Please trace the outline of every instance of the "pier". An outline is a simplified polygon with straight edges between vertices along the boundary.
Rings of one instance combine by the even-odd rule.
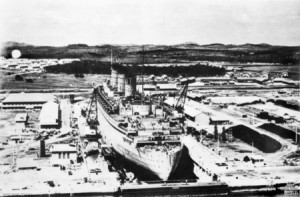
[[[207,147],[200,143],[195,139],[192,136],[188,135],[189,136],[184,136],[182,139],[183,144],[188,148],[190,157],[191,157],[194,162],[205,172],[210,175],[220,175],[226,170],[228,170],[228,167],[226,163],[225,164],[225,159],[221,157],[207,148]]]

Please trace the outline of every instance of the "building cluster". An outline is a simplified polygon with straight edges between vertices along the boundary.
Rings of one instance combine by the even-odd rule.
[[[61,129],[61,111],[60,106],[58,102],[55,97],[51,94],[42,93],[20,93],[18,94],[9,94],[0,104],[1,110],[24,110],[29,111],[36,110],[40,110],[39,120],[38,127],[40,129]],[[21,123],[26,125],[29,118],[27,113],[20,113],[16,115],[15,122],[17,123]]]
[[[76,61],[80,61],[80,59],[6,59],[2,57],[0,59],[0,67],[1,69],[10,70],[19,70],[25,72],[42,72],[44,71],[44,67],[56,65],[61,65],[69,63]]]
[[[238,79],[242,79],[246,78],[251,79],[271,79],[280,78],[284,78],[288,77],[288,71],[284,70],[280,72],[270,72],[266,70],[265,70],[261,72],[242,71],[238,72],[229,72],[226,74],[234,78]]]
[[[228,74],[232,77],[237,79],[242,78],[264,78],[268,79],[269,77],[269,72],[265,71],[266,72],[255,72],[245,71],[241,71],[243,72],[238,72],[226,73]]]

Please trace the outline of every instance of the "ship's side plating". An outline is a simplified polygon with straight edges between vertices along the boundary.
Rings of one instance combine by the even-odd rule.
[[[162,134],[162,130],[158,129],[154,131],[154,128],[145,138],[144,134],[138,134],[141,133],[146,133],[145,130],[134,129],[135,131],[120,126],[120,122],[114,118],[126,118],[130,119],[139,116],[148,116],[154,113],[156,118],[156,108],[146,104],[134,104],[133,99],[135,97],[136,85],[136,75],[131,71],[123,67],[121,68],[116,65],[112,65],[111,79],[96,89],[99,103],[98,112],[99,110],[98,117],[100,124],[100,129],[103,139],[107,144],[111,144],[115,151],[127,158],[129,160],[151,171],[163,180],[167,180],[171,172],[176,168],[182,153],[182,145],[178,136],[167,134]],[[127,103],[123,103],[122,100],[122,99],[131,98]],[[116,93],[122,96],[118,99],[114,98]],[[117,108],[118,112],[111,112]],[[128,110],[128,105],[129,105],[132,110]],[[136,132],[133,136],[131,132]],[[169,130],[164,129],[165,132]]]
[[[156,151],[155,148],[151,151],[145,152],[141,151],[134,143],[134,139],[130,138],[131,137],[126,136],[126,131],[119,127],[113,118],[111,118],[100,104],[99,111],[99,116],[100,128],[103,139],[107,144],[111,144],[114,149],[120,154],[127,158],[129,160],[155,173],[159,177],[164,180],[167,180],[171,172],[176,168],[182,153],[182,149],[181,145],[176,151],[166,152],[168,151]]]

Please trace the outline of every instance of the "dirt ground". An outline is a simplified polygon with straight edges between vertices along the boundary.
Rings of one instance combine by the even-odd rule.
[[[85,74],[83,78],[77,78],[72,74],[66,74],[62,73],[56,74],[47,73],[43,73],[27,75],[21,75],[25,78],[34,78],[34,83],[29,83],[24,80],[22,81],[15,81],[15,74],[21,74],[17,72],[13,72],[15,73],[9,76],[7,71],[0,70],[0,89],[10,89],[14,90],[15,89],[49,89],[72,88],[92,88],[94,83],[101,83],[106,77],[106,75],[92,74]]]
[[[29,119],[28,122],[30,122],[34,123],[32,129],[38,128],[37,127],[38,119],[40,112],[41,111],[28,111],[22,110],[14,111],[0,110],[0,142],[5,141],[9,136],[17,134],[22,134],[20,127],[15,124],[15,118],[17,114],[22,113],[26,113],[29,115]]]

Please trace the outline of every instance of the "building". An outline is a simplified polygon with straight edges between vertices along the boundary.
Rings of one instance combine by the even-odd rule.
[[[61,112],[59,104],[52,101],[50,101],[48,102],[42,106],[42,109],[39,116],[39,128],[42,129],[60,129],[61,125]]]
[[[2,109],[11,109],[9,110],[16,109],[25,109],[29,110],[36,109],[41,109],[43,104],[44,104],[49,101],[53,101],[55,97],[51,94],[33,93],[20,93],[16,94],[9,94],[2,102]]]
[[[226,124],[230,125],[233,123],[231,122],[230,121],[230,120],[219,117],[213,116],[212,116],[211,115],[209,124],[212,125],[228,125]]]
[[[189,120],[196,124],[196,125],[203,126],[209,125],[209,116],[205,114],[204,115],[201,111],[186,105],[185,104],[184,114],[185,112],[185,117]]]
[[[253,154],[249,156],[250,159],[253,163],[258,162],[264,162],[264,157],[260,155],[253,155]]]
[[[276,78],[271,82],[276,83],[276,82],[279,83],[277,82],[282,83],[288,85],[297,85],[297,82],[290,79],[284,78]]]
[[[228,82],[232,79],[231,78],[219,77],[200,77],[196,79],[198,80],[196,81],[205,82],[213,82],[211,81],[217,82],[215,81],[220,82]]]
[[[54,144],[50,146],[51,158],[51,164],[54,165],[63,165],[70,164],[72,159],[73,162],[75,162],[77,158],[77,151],[75,146],[71,146],[68,144]]]

